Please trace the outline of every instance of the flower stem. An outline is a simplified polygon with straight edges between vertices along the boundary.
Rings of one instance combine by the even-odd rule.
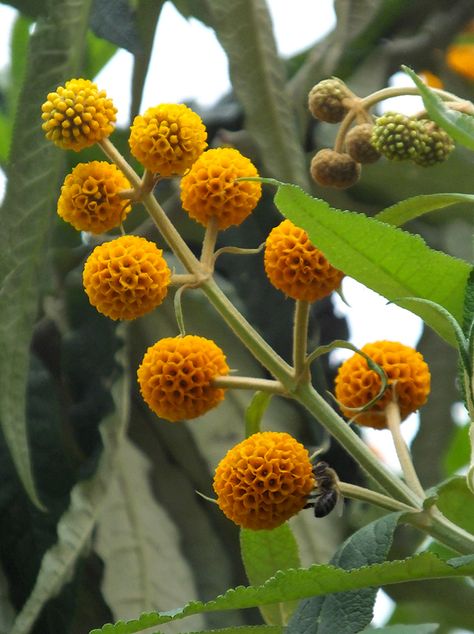
[[[392,436],[397,455],[407,484],[422,500],[426,497],[424,490],[420,482],[412,461],[409,449],[401,433],[401,418],[398,403],[392,401],[387,406],[385,411],[388,427]]]
[[[311,384],[300,384],[293,393],[294,397],[308,409],[322,426],[345,448],[367,473],[373,477],[388,494],[411,507],[420,507],[420,500],[409,487],[394,474],[387,469],[370,450],[367,446],[353,431],[350,427],[315,390]]]
[[[241,389],[246,389],[271,393],[274,394],[287,395],[287,392],[282,384],[278,381],[266,379],[250,377],[230,376],[219,376],[212,381],[213,386],[222,388]]]
[[[293,356],[294,374],[297,381],[301,379],[306,373],[309,377],[309,368],[306,362],[308,329],[310,303],[302,300],[296,300],[295,305],[293,332]]]
[[[339,481],[338,486],[342,494],[346,497],[367,502],[391,511],[396,511],[417,512],[419,509],[412,507],[390,497],[363,487],[344,482]]]

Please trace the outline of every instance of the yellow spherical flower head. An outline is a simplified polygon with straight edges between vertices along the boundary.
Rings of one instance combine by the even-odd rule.
[[[99,90],[96,84],[87,79],[72,79],[63,86],[59,86],[56,91],[47,94],[47,100],[42,106],[42,118],[44,122],[42,126],[47,138],[63,149],[82,150],[109,136],[113,130],[117,111],[111,99],[107,98],[105,90]]]
[[[193,219],[206,226],[212,217],[217,218],[218,228],[222,230],[232,225],[239,225],[255,208],[261,196],[261,186],[260,182],[244,181],[235,182],[237,178],[258,176],[257,170],[251,161],[234,148],[216,148],[204,152],[181,181],[181,199],[183,208]]]
[[[315,484],[311,463],[308,452],[299,442],[286,432],[257,432],[229,450],[216,468],[213,485],[219,507],[228,518],[241,527],[255,530],[276,528],[304,508]]]
[[[290,220],[286,219],[271,231],[266,241],[264,256],[264,263],[266,274],[273,286],[295,300],[302,300],[312,302],[327,296],[334,290],[338,288],[344,275],[342,271],[335,268],[331,265],[320,250],[311,243],[305,231],[294,225]]]
[[[400,409],[401,421],[418,409],[426,402],[430,389],[430,374],[429,369],[421,354],[412,348],[397,342],[387,341],[379,341],[374,343],[366,344],[361,350],[384,370],[388,379],[388,385],[382,397],[369,409],[358,414],[345,408],[360,408],[370,402],[381,390],[381,378],[377,373],[369,368],[366,359],[357,353],[344,362],[339,369],[335,384],[335,394],[344,414],[359,424],[379,429],[387,427],[385,409],[395,396]]]
[[[229,370],[224,353],[213,341],[199,336],[188,335],[183,337],[171,337],[160,340],[148,349],[137,372],[141,393],[145,401],[158,416],[172,422],[196,418],[202,415],[219,404],[223,400],[225,392],[222,388],[215,387],[212,382],[217,377],[227,375]]]
[[[167,177],[181,175],[194,163],[207,146],[207,133],[204,125],[199,115],[183,104],[163,104],[150,108],[142,115],[137,115],[132,123],[129,143],[132,153],[139,162],[151,172]]]
[[[93,161],[88,163],[79,163],[66,177],[62,187],[57,209],[58,215],[79,231],[86,231],[96,234],[108,231],[120,224],[131,209],[130,202],[119,197],[120,192],[129,189],[131,185],[121,171],[113,164],[103,161]]]
[[[171,274],[161,250],[152,242],[138,236],[123,236],[114,240],[105,242],[94,249],[85,263],[83,274],[83,283],[90,302],[101,313],[114,320],[132,320],[149,312],[162,303],[167,294]]]

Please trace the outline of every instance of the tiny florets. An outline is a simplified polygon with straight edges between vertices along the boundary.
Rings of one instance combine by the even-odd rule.
[[[129,143],[132,153],[139,162],[152,173],[158,174],[163,177],[169,177],[184,174],[207,147],[207,134],[206,129],[199,115],[184,104],[163,104],[150,108],[142,115],[138,115],[134,118],[129,139]]]
[[[269,432],[256,433],[230,449],[216,468],[213,485],[219,507],[228,518],[241,527],[255,530],[276,528],[304,508],[315,484],[311,463],[308,452],[303,445],[286,432]]]
[[[113,130],[117,111],[111,99],[107,98],[105,90],[99,90],[96,84],[87,79],[72,79],[63,86],[59,86],[56,91],[48,94],[47,100],[42,106],[42,118],[44,122],[42,126],[47,138],[63,149],[71,149],[75,151],[79,151],[96,143],[109,136]]]
[[[286,219],[271,231],[266,241],[264,256],[264,263],[266,274],[273,286],[295,300],[301,300],[313,302],[326,296],[339,287],[344,274],[330,264],[321,251],[312,244],[304,230],[294,225],[290,220]]]
[[[164,338],[147,349],[137,373],[142,396],[151,409],[160,417],[173,422],[199,417],[220,403],[224,397],[225,390],[213,385],[212,381],[217,377],[227,375],[229,370],[224,353],[213,341],[199,336],[189,335],[182,337]]]
[[[368,164],[376,162],[380,158],[380,154],[372,144],[371,140],[373,129],[373,124],[369,123],[355,125],[347,134],[345,140],[345,144],[347,152],[351,157],[355,161],[362,164]]]
[[[429,369],[421,354],[412,348],[397,342],[379,341],[374,343],[366,344],[361,350],[385,371],[388,381],[387,387],[382,396],[367,410],[357,413],[346,408],[361,408],[368,404],[381,390],[381,378],[375,371],[370,369],[365,358],[357,352],[340,366],[335,383],[335,395],[343,413],[359,424],[380,429],[387,427],[385,409],[395,396],[400,409],[401,421],[418,409],[426,402],[430,389],[430,374]]]
[[[83,273],[83,283],[90,302],[101,313],[114,320],[132,320],[149,312],[162,303],[167,294],[171,273],[160,249],[153,243],[142,237],[127,235],[103,243],[95,248],[86,261]]]
[[[400,113],[392,112],[388,112],[377,118],[372,133],[371,142],[376,150],[390,160],[400,161],[405,160],[414,160],[424,149],[427,137],[422,125],[418,119]]]
[[[441,128],[434,122],[428,119],[421,119],[420,123],[426,135],[425,144],[419,153],[415,156],[414,161],[417,164],[424,167],[428,167],[444,161],[447,159],[455,147],[453,139]]]
[[[132,187],[121,171],[113,164],[103,161],[94,161],[87,163],[80,163],[75,166],[70,174],[66,176],[62,187],[57,209],[58,215],[79,231],[86,231],[96,234],[108,231],[120,224],[131,210],[130,202],[120,197],[119,193]]]
[[[183,209],[188,212],[189,216],[206,226],[212,217],[217,218],[218,228],[222,230],[232,225],[239,225],[255,208],[261,196],[261,183],[252,181],[235,181],[239,178],[259,176],[257,170],[251,161],[234,148],[217,148],[205,151],[193,165],[190,170],[181,180],[181,197]]]

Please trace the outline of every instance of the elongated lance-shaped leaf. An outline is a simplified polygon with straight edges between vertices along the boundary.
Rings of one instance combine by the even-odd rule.
[[[33,481],[25,421],[25,395],[30,343],[34,321],[37,313],[41,277],[50,230],[51,216],[56,207],[58,179],[64,157],[63,152],[45,140],[41,125],[41,106],[49,92],[78,72],[91,0],[60,0],[50,3],[50,16],[39,19],[31,39],[26,75],[18,103],[8,173],[8,182],[5,199],[1,212],[2,230],[0,234],[0,302],[2,317],[0,325],[0,419],[3,431],[20,478],[31,499],[37,506],[41,506]]]
[[[402,297],[417,297],[426,299],[440,305],[453,316],[456,321],[461,322],[463,315],[464,296],[468,279],[472,269],[470,264],[428,247],[422,238],[359,213],[334,209],[325,201],[313,198],[294,185],[279,184],[274,201],[281,213],[306,231],[312,243],[321,250],[332,264],[360,282],[397,304]],[[450,343],[456,345],[452,329],[438,311],[431,306],[419,303],[411,309],[437,332]],[[276,183],[270,179],[263,179],[263,182]]]
[[[440,193],[415,196],[402,201],[391,206],[379,212],[375,217],[378,220],[394,226],[400,226],[409,221],[419,217],[424,214],[456,204],[465,203],[472,205],[474,202],[474,195],[459,193]]]
[[[152,612],[143,614],[137,619],[125,622],[121,620],[115,624],[107,624],[99,629],[93,629],[89,634],[131,634],[194,614],[213,611],[249,608],[326,594],[416,580],[439,578],[463,577],[474,574],[474,555],[459,557],[445,561],[427,551],[409,558],[375,564],[356,569],[346,570],[329,565],[314,565],[305,569],[292,569],[279,572],[261,586],[237,587],[209,602],[192,602],[183,607],[167,613]]]
[[[100,427],[103,449],[96,472],[93,476],[76,484],[71,491],[70,506],[60,519],[57,528],[58,538],[56,543],[44,554],[34,587],[29,597],[16,618],[10,634],[28,634],[46,602],[57,594],[70,579],[79,558],[88,544],[115,468],[116,456],[126,429],[129,416],[130,378],[126,370],[127,365],[125,359],[127,353],[125,347],[116,354],[121,370],[121,375],[113,386],[111,392],[115,407],[114,411],[102,421]]]
[[[235,93],[244,110],[245,116],[245,126],[259,147],[266,172],[277,178],[296,183],[304,187],[308,185],[307,169],[302,148],[298,141],[299,137],[294,112],[286,90],[285,69],[276,47],[271,20],[265,0],[207,0],[216,34],[228,57],[230,73]]]
[[[421,80],[412,69],[402,65],[402,69],[409,75],[419,90],[425,107],[430,117],[434,121],[448,133],[454,140],[468,148],[474,151],[474,116],[448,108],[440,97]]]
[[[250,403],[245,412],[245,423],[246,437],[248,437],[254,433],[259,432],[261,427],[261,420],[270,402],[272,395],[267,392],[257,391],[253,396]]]

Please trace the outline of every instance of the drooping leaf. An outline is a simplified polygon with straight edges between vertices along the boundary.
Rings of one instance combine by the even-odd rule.
[[[468,263],[429,248],[421,238],[380,222],[363,214],[331,208],[325,201],[313,198],[296,186],[280,183],[274,200],[281,213],[307,232],[312,243],[323,251],[332,264],[368,287],[397,304],[402,297],[419,297],[439,304],[450,313],[459,323],[462,318],[465,287],[472,268]],[[414,311],[451,344],[455,342],[451,330],[433,307],[420,304]]]
[[[469,433],[470,423],[468,423],[461,427],[455,428],[454,434],[443,461],[446,476],[451,476],[469,463],[470,451]]]
[[[60,150],[46,140],[41,129],[40,107],[48,93],[78,71],[91,0],[64,0],[50,3],[50,14],[46,19],[40,18],[32,35],[24,84],[19,98],[12,142],[5,199],[1,209],[2,229],[0,236],[0,304],[2,308],[2,321],[0,325],[0,419],[4,433],[20,477],[31,499],[40,507],[32,476],[25,421],[25,389],[28,366],[28,348],[37,311],[41,274],[44,269],[44,256],[49,235],[51,215],[54,211],[57,194],[54,186],[58,179],[64,157]]]
[[[425,552],[406,559],[374,564],[358,569],[348,571],[328,565],[314,565],[306,569],[296,569],[279,572],[262,586],[240,587],[228,590],[226,593],[207,603],[193,602],[170,613],[162,613],[152,612],[143,614],[137,619],[131,621],[105,625],[101,628],[92,630],[89,634],[130,634],[174,620],[203,612],[246,608],[299,599],[320,595],[408,581],[435,578],[468,576],[474,574],[474,556],[456,558],[444,561],[431,553]]]
[[[337,623],[338,634],[355,634],[371,622],[377,590],[375,587],[362,589],[356,591],[315,597],[302,601],[289,623],[287,630],[288,634],[296,634],[303,631],[307,634],[331,634],[334,630],[334,624]],[[393,535],[401,514],[393,513],[371,523],[356,532],[342,544],[331,560],[331,564],[344,569],[356,569],[368,565],[385,561],[393,539]]]
[[[92,0],[92,8],[90,18],[90,27],[96,35],[134,54],[140,50],[140,43],[135,22],[135,15],[128,0],[116,0],[112,3],[107,0]]]
[[[276,529],[256,531],[245,529],[240,530],[240,541],[242,558],[249,581],[252,585],[259,585],[263,583],[279,571],[299,567],[300,562],[296,540],[289,525],[286,523]],[[261,611],[266,623],[272,625],[285,625],[297,604],[293,602],[282,602],[276,605],[261,606]]]
[[[117,355],[123,370],[121,376],[112,387],[112,394],[116,410],[102,421],[100,428],[104,448],[95,474],[89,478],[79,482],[72,488],[70,506],[61,518],[57,526],[58,540],[45,554],[32,592],[14,621],[10,634],[28,634],[45,603],[59,592],[65,583],[69,581],[78,560],[89,542],[93,530],[114,470],[116,457],[128,419],[130,391],[130,381],[125,369],[125,348]]]
[[[164,609],[197,594],[192,572],[182,553],[177,528],[153,495],[148,476],[150,465],[148,459],[128,439],[124,439],[118,453],[115,474],[111,481],[98,519],[95,543],[95,549],[103,561],[105,568],[102,583],[103,595],[115,618],[125,619],[160,606]],[[191,627],[198,628],[205,624],[198,617]]]
[[[395,204],[381,211],[375,216],[378,220],[394,226],[400,226],[411,220],[417,218],[426,213],[460,203],[474,204],[474,195],[459,193],[441,193],[439,194],[429,194],[412,197]]]
[[[278,54],[269,13],[266,4],[263,0],[236,0],[230,3],[225,0],[207,0],[216,34],[228,57],[230,74],[236,96],[244,110],[246,127],[259,148],[266,173],[281,179],[307,186],[306,168],[302,149],[298,141],[298,132],[292,105],[287,95],[284,65]]]
[[[423,82],[421,78],[412,70],[405,66],[401,67],[411,78],[419,90],[425,107],[430,117],[434,121],[441,127],[457,142],[474,151],[474,116],[448,108],[437,94]]]
[[[130,121],[139,112],[146,78],[153,46],[154,38],[159,18],[165,1],[161,0],[151,3],[147,0],[140,0],[137,6],[136,17],[136,24],[140,41],[140,46],[139,50],[135,51],[132,80],[132,101],[130,111]]]

